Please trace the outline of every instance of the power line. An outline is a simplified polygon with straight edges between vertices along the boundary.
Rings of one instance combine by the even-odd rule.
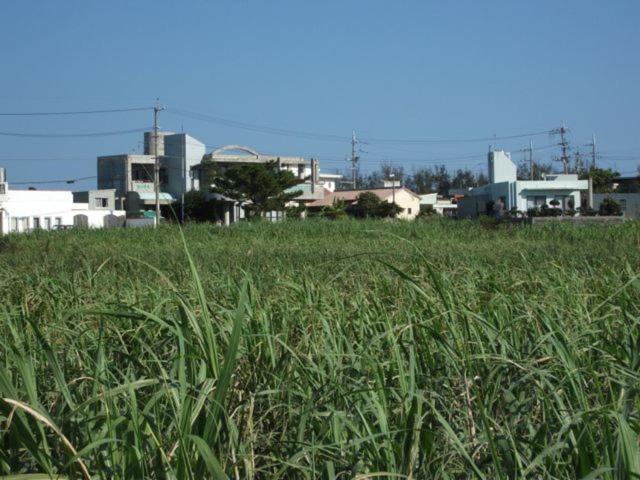
[[[552,131],[546,130],[544,131],[527,133],[505,136],[497,136],[478,138],[469,138],[447,139],[438,138],[426,139],[400,139],[378,138],[369,137],[363,138],[363,143],[396,144],[444,144],[467,143],[474,143],[501,140],[515,139],[534,136],[547,135]]]
[[[73,179],[59,180],[49,180],[39,181],[17,182],[9,182],[10,185],[20,185],[43,184],[54,184],[63,183],[70,184],[85,180],[94,179],[98,176],[89,176],[87,177],[82,177]]]
[[[263,133],[295,137],[314,140],[341,142],[351,142],[352,138],[339,135],[292,130],[272,127],[237,121],[211,115],[199,113],[177,108],[168,108],[166,112],[194,119],[236,128]],[[496,136],[476,138],[469,138],[447,139],[441,138],[419,139],[399,139],[368,137],[359,139],[359,142],[363,144],[371,143],[380,144],[443,144],[466,143],[474,143],[498,140],[505,140],[551,134],[550,130],[532,132],[506,136]]]
[[[113,136],[144,132],[149,130],[149,128],[139,128],[135,129],[104,132],[80,133],[64,133],[60,134],[58,133],[54,134],[36,133],[10,132],[0,132],[0,136],[28,137],[31,138],[71,138],[94,137]]]
[[[220,117],[174,108],[169,108],[167,112],[181,116],[207,122],[256,132],[315,140],[339,142],[348,142],[351,138],[337,135],[317,133],[284,129],[265,126],[231,120]]]
[[[120,112],[143,111],[153,110],[153,107],[132,107],[130,108],[111,109],[99,110],[69,111],[47,112],[0,112],[0,116],[53,116],[72,115],[95,114],[116,113]]]

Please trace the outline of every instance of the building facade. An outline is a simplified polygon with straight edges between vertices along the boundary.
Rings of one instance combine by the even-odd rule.
[[[125,216],[125,211],[106,208],[95,208],[88,203],[74,203],[72,191],[22,190],[13,190],[7,182],[1,182],[0,187],[0,234],[28,232],[35,230],[50,230],[74,227],[99,228],[124,226]],[[97,192],[93,198],[104,198]]]
[[[581,206],[581,191],[588,191],[588,180],[579,180],[576,174],[558,174],[548,175],[542,180],[518,180],[516,175],[517,167],[512,161],[508,152],[500,151],[491,151],[488,156],[488,166],[490,183],[484,186],[471,188],[458,204],[458,217],[475,217],[481,215],[498,215],[502,212],[515,210],[526,213],[530,209],[539,208],[545,205],[549,206],[557,201],[561,210],[575,210]]]

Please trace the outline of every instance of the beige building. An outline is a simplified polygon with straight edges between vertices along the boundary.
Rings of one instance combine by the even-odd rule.
[[[320,208],[333,205],[335,201],[343,201],[349,204],[354,203],[359,195],[365,192],[369,192],[373,193],[383,201],[390,203],[394,202],[404,210],[396,217],[402,219],[411,220],[415,219],[420,210],[420,203],[421,199],[419,195],[405,187],[398,187],[396,188],[384,188],[366,189],[338,191],[332,192],[325,190],[323,199],[317,200],[308,205],[309,208]]]

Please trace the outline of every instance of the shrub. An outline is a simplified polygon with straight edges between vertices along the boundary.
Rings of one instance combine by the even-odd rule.
[[[599,214],[603,216],[620,216],[623,214],[619,203],[611,198],[605,198],[601,204],[599,210]]]

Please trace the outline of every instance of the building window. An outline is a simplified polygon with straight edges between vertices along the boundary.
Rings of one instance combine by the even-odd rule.
[[[62,218],[60,217],[55,217],[55,225],[56,227],[60,227],[62,224]]]
[[[284,212],[282,211],[269,211],[265,213],[265,217],[268,221],[273,222],[278,222],[283,220],[284,218]]]
[[[41,228],[40,219],[39,217],[33,217],[33,229],[39,229]]]
[[[44,220],[44,228],[48,230],[52,229],[51,228],[51,218],[49,217],[45,217]]]
[[[410,214],[412,213],[412,209],[410,208],[407,209],[409,215]]]
[[[527,208],[529,209],[538,207],[538,208],[545,204],[546,204],[546,197],[544,196],[528,196],[527,199]]]
[[[108,198],[97,197],[95,198],[94,199],[94,203],[96,208],[107,208],[108,206]]]

